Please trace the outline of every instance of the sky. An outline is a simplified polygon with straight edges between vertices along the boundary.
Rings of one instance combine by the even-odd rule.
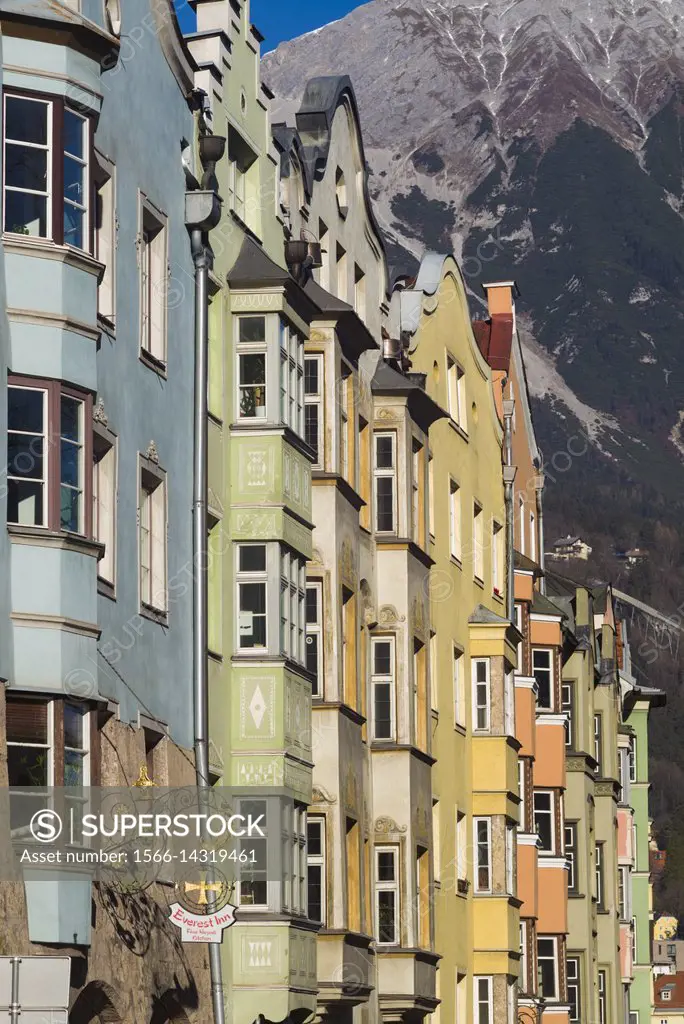
[[[251,0],[251,20],[266,38],[262,46],[262,54],[272,50],[282,41],[290,39],[340,18],[367,0]],[[182,31],[192,31],[195,26],[195,15],[185,0],[175,0]]]

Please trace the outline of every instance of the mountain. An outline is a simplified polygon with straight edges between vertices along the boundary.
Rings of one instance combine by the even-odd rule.
[[[264,59],[264,75],[278,97],[276,116],[291,116],[299,102],[305,80],[318,74],[349,73],[357,92],[376,208],[395,257],[398,245],[418,258],[425,248],[453,250],[460,258],[476,314],[481,300],[480,282],[514,275],[521,289],[520,311],[541,442],[552,479],[560,474],[575,484],[573,500],[556,509],[551,485],[548,500],[552,524],[589,533],[603,530],[602,515],[627,495],[633,517],[620,527],[619,543],[637,543],[642,519],[684,501],[684,191],[682,147],[684,104],[684,0],[544,0],[373,0],[341,20],[283,45]],[[580,429],[588,436],[587,457],[568,468],[567,436]],[[606,500],[596,501],[597,480]]]
[[[264,77],[277,94],[276,119],[290,117],[298,106],[305,81],[319,74],[349,73],[357,93],[376,209],[394,261],[412,267],[425,249],[453,250],[460,259],[475,316],[482,314],[482,281],[515,278],[522,292],[518,307],[539,442],[545,458],[547,538],[578,532],[595,548],[587,573],[606,578],[666,612],[684,609],[684,546],[679,541],[684,499],[684,0],[384,0],[372,0],[341,20],[278,47],[264,59]],[[680,684],[684,679],[684,651],[645,660],[643,681],[669,689],[672,707],[654,740],[657,817],[666,835],[671,822],[684,819],[684,799],[672,795],[672,770],[684,780],[684,747],[673,728],[684,723]],[[648,565],[630,573],[614,553],[636,545],[650,549]]]

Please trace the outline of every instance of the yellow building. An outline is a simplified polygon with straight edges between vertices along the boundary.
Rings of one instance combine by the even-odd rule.
[[[447,412],[430,430],[429,477],[432,641],[432,726],[435,907],[435,947],[440,956],[437,993],[441,1002],[435,1017],[445,1024],[468,1019],[489,1024],[516,1020],[516,983],[519,971],[519,903],[516,897],[515,832],[518,819],[517,742],[514,737],[513,675],[518,634],[509,621],[506,605],[506,522],[502,465],[503,428],[495,407],[491,372],[474,339],[462,277],[454,258],[428,253],[414,284],[394,293],[389,319],[392,336],[408,338],[412,369],[425,375],[427,393]]]

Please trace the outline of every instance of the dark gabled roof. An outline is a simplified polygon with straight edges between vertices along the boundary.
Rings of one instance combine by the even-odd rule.
[[[294,279],[287,269],[283,268],[268,256],[260,245],[249,235],[245,235],[237,259],[225,278],[232,289],[253,289],[284,288],[289,304],[309,324],[316,316],[317,308],[312,300]]]
[[[483,604],[478,604],[468,620],[469,624],[489,624],[510,626],[509,620],[499,615],[495,612],[487,608]]]
[[[378,344],[371,333],[351,305],[322,288],[313,278],[309,278],[304,288],[306,295],[315,303],[323,319],[334,319],[336,323],[336,332],[345,354],[356,361],[362,352],[378,348]]]
[[[547,570],[545,574],[546,588],[546,592],[548,596],[558,596],[574,598],[577,590],[582,585],[571,579],[553,570]]]
[[[590,592],[593,598],[594,609],[595,613],[600,614],[605,613],[607,606],[607,600],[609,588],[608,585],[590,586]]]
[[[515,549],[514,551],[514,569],[519,569],[523,571],[534,573],[535,578],[543,577],[544,573],[539,564]]]
[[[559,616],[566,619],[566,614],[560,606],[550,600],[538,591],[535,591],[531,605],[531,612],[535,614],[555,616]]]
[[[405,395],[410,414],[426,432],[432,423],[446,415],[445,411],[427,394],[422,383],[415,379],[416,375],[404,375],[394,368],[381,357],[378,361],[371,385],[372,393],[381,395],[394,393]]]
[[[573,536],[569,535],[567,536],[556,540],[553,544],[554,547],[563,546],[576,543],[581,541],[581,538],[578,536]]]

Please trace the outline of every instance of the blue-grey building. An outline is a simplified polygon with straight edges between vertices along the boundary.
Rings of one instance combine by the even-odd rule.
[[[157,784],[193,783],[192,648],[192,522],[194,310],[193,265],[184,217],[185,190],[192,177],[195,124],[192,61],[182,41],[170,0],[0,0],[2,63],[2,241],[0,245],[0,559],[0,676],[5,682],[9,785],[131,785],[144,769]],[[6,924],[3,954],[68,953],[71,957],[71,1021],[205,1021],[206,976],[204,947],[182,947],[165,905],[148,893],[124,896],[93,885],[87,873],[25,882],[26,904]]]

